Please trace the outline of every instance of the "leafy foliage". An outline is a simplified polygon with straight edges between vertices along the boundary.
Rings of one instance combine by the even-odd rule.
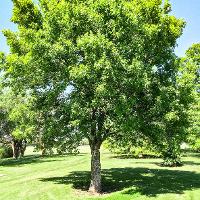
[[[108,1],[104,0],[96,1],[91,0],[87,1],[78,0],[71,2],[64,0],[39,0],[38,6],[30,0],[13,1],[14,7],[12,20],[18,25],[18,31],[14,32],[5,29],[4,33],[10,46],[11,53],[6,56],[6,63],[3,68],[7,82],[16,90],[31,91],[31,95],[36,99],[35,103],[42,129],[42,138],[47,144],[59,141],[64,137],[66,142],[60,144],[62,147],[69,144],[73,148],[77,146],[83,138],[87,138],[91,147],[92,161],[92,177],[91,186],[96,192],[100,192],[100,146],[107,138],[120,134],[125,136],[127,134],[142,135],[156,141],[164,135],[166,140],[176,137],[171,135],[172,127],[176,125],[176,136],[180,134],[180,127],[184,122],[178,118],[184,114],[184,109],[178,107],[177,93],[174,82],[178,67],[175,63],[176,58],[174,51],[177,39],[182,33],[185,23],[181,20],[169,15],[170,5],[167,1],[163,6],[162,0],[126,0]]]
[[[2,146],[0,143],[0,159],[5,158],[9,158],[13,156],[13,152],[11,146],[12,145],[3,144]]]
[[[194,101],[190,108],[189,113],[189,114],[191,125],[188,130],[189,134],[189,136],[188,140],[194,150],[199,151],[200,149],[199,141],[200,135],[200,78],[200,43],[192,45],[188,50],[187,49],[185,61],[187,68],[186,66],[187,73],[187,77],[190,77],[191,81],[190,82],[193,88],[193,93],[192,93],[194,100]]]

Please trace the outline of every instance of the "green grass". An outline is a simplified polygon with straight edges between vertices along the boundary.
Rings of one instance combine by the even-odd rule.
[[[0,160],[0,200],[67,200],[82,199],[137,200],[200,200],[200,155],[196,154],[191,154],[187,157],[183,157],[184,166],[175,168],[160,167],[159,164],[162,160],[158,159],[120,159],[105,151],[102,152],[102,164],[103,186],[104,195],[95,196],[88,193],[87,189],[89,185],[89,179],[90,175],[89,171],[90,167],[90,157],[87,149],[82,149],[82,154],[75,156],[72,155],[47,157],[43,158],[35,153],[33,156],[30,148],[28,154],[24,158],[19,160],[7,159]]]

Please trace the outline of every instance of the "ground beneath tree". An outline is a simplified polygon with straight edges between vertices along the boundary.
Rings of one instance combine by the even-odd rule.
[[[88,147],[83,147],[80,155],[73,155],[46,157],[42,157],[36,154],[34,156],[30,147],[28,154],[21,160],[6,159],[0,160],[0,200],[56,200],[101,199],[114,200],[118,199],[135,200],[199,200],[200,194],[200,154],[191,154],[183,158],[184,166],[175,168],[160,167],[159,164],[162,160],[158,159],[123,159],[116,157],[105,151],[102,152],[102,165],[103,191],[103,195],[93,195],[87,192],[90,180],[90,156],[88,151]]]

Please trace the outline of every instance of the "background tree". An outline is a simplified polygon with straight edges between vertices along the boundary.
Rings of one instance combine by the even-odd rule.
[[[46,110],[47,105],[43,99],[44,98],[37,98],[39,99],[35,102],[34,111],[36,112],[36,116],[37,116],[34,121],[34,124],[36,124],[35,132],[36,133],[32,135],[32,142],[37,145],[36,146],[36,150],[40,150],[42,151],[42,155],[52,154],[54,153],[53,149],[57,149],[56,150],[58,154],[71,153],[78,153],[78,147],[82,139],[83,138],[79,138],[79,136],[76,132],[72,131],[69,125],[69,108],[65,106],[67,105],[64,99],[58,101],[56,105],[53,105],[47,109]]]
[[[172,166],[178,166],[182,164],[180,159],[181,149],[181,144],[187,141],[188,131],[192,127],[197,127],[198,120],[194,118],[198,118],[198,114],[199,110],[192,111],[191,106],[193,108],[198,106],[197,101],[193,101],[198,94],[196,86],[194,88],[194,82],[196,78],[197,67],[195,63],[187,60],[174,57],[171,61],[170,65],[175,69],[166,75],[170,77],[164,80],[163,84],[156,88],[154,86],[155,82],[151,82],[153,90],[148,95],[149,99],[144,95],[139,99],[136,111],[139,122],[137,129],[131,130],[132,126],[127,126],[130,128],[129,133],[123,137],[123,134],[116,136],[115,139],[117,148],[122,149],[129,149],[136,147],[137,150],[137,142],[139,142],[139,146],[143,146],[143,150],[145,151],[145,145],[149,144],[149,150],[151,150],[152,146],[159,152],[160,152],[164,160],[163,165]],[[110,148],[112,148],[113,138],[110,141]],[[197,115],[191,117],[191,111]],[[156,70],[156,74],[163,73]],[[137,132],[133,135],[133,131]],[[196,123],[194,123],[195,119]]]
[[[185,68],[185,75],[186,79],[190,79],[190,83],[192,84],[193,89],[193,93],[192,93],[194,100],[194,101],[190,108],[189,113],[190,120],[191,124],[188,130],[189,136],[189,142],[192,146],[193,149],[199,151],[200,149],[200,45],[198,42],[197,44],[193,44],[186,52],[186,56],[183,60],[183,61]]]
[[[74,138],[73,142],[79,142],[81,138],[88,138],[91,150],[91,178],[90,191],[101,192],[101,179],[100,148],[103,141],[107,138],[120,132],[126,133],[129,128],[137,130],[142,128],[146,122],[143,113],[149,102],[153,103],[157,97],[160,86],[167,86],[171,79],[175,68],[171,63],[174,59],[174,48],[176,44],[176,40],[182,33],[184,22],[168,14],[170,6],[167,2],[163,7],[162,0],[136,0],[128,1],[124,0],[112,1],[101,0],[77,1],[70,2],[63,0],[59,1],[55,0],[50,1],[40,0],[37,6],[30,0],[13,0],[14,6],[12,21],[18,25],[18,32],[12,32],[8,30],[3,32],[7,39],[11,52],[6,58],[6,64],[3,69],[15,89],[31,90],[37,100],[42,98],[43,105],[37,108],[41,110],[49,110],[53,113],[62,108],[69,117],[67,126],[62,126],[66,137]],[[143,134],[148,133],[150,138],[156,135],[143,130]]]
[[[0,126],[0,136],[3,143],[7,143],[11,145],[13,150],[13,156],[14,158],[18,158],[20,156],[24,156],[24,153],[26,148],[26,144],[29,137],[33,132],[34,130],[34,126],[32,122],[30,122],[34,119],[34,114],[31,110],[31,99],[27,97],[23,97],[23,96],[19,94],[17,96],[11,89],[11,88],[6,87],[4,88],[1,83],[0,92]]]

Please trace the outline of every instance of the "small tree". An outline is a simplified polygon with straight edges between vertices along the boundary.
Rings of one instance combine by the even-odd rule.
[[[27,140],[29,136],[33,132],[34,128],[33,124],[31,124],[32,119],[33,121],[34,113],[30,111],[31,100],[30,102],[28,98],[23,97],[20,95],[15,95],[11,89],[6,87],[6,88],[1,87],[0,92],[0,111],[1,115],[0,120],[0,136],[3,142],[5,143],[9,143],[12,147],[13,151],[13,157],[17,159],[19,156],[23,157],[26,149],[26,146]]]

